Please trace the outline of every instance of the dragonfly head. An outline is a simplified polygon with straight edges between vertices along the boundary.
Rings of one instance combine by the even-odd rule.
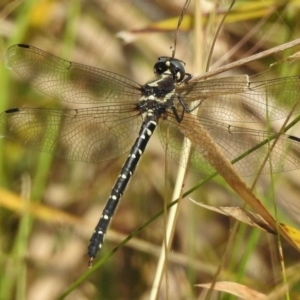
[[[184,79],[185,75],[185,71],[184,67],[185,63],[177,59],[169,57],[159,57],[158,60],[154,66],[154,73],[158,76],[168,75],[172,75],[175,82],[180,82]]]

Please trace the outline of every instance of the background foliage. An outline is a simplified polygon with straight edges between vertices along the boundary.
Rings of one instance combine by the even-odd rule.
[[[59,160],[50,155],[25,148],[6,139],[0,139],[0,267],[0,299],[56,299],[87,270],[87,246],[89,238],[126,156],[101,164],[89,164]],[[110,70],[128,77],[142,84],[153,77],[152,69],[157,57],[171,54],[174,32],[184,1],[131,1],[79,0],[67,1],[46,0],[2,1],[0,7],[0,110],[15,107],[45,107],[52,101],[33,89],[4,66],[5,49],[16,43],[27,43],[65,59]],[[193,285],[211,281],[222,260],[229,239],[232,222],[227,218],[204,210],[184,199],[168,264],[169,299],[202,299],[207,292]],[[299,1],[237,1],[232,12],[228,15],[214,50],[212,69],[220,65],[237,60],[292,40],[299,37]],[[164,232],[164,222],[162,216],[139,234],[137,238],[118,251],[69,295],[66,299],[148,299]],[[130,233],[163,208],[164,198],[170,199],[176,175],[176,163],[167,159],[167,174],[165,168],[166,156],[156,135],[152,140],[124,196],[98,259],[108,252]],[[275,239],[255,229],[241,226],[225,260],[219,280],[239,282],[264,293],[271,292],[283,282]],[[229,1],[202,1],[201,6],[202,14],[198,16],[201,27],[201,37],[194,34],[194,2],[190,6],[177,42],[176,56],[187,63],[186,70],[193,74],[200,69],[204,70],[212,40],[219,22],[229,5]],[[255,192],[269,206],[276,200],[280,209],[280,220],[293,225],[298,221],[299,203],[299,171],[269,177],[264,175]],[[198,189],[191,195],[194,199],[214,205],[241,205],[242,201],[224,184],[219,177]],[[252,63],[237,72],[246,72],[251,75],[268,70],[271,63],[280,61],[297,50],[293,49]],[[283,62],[271,69],[270,76],[286,76],[299,71],[297,63]],[[293,274],[299,261],[299,254],[283,244],[286,269]],[[204,177],[198,174],[190,174],[185,184],[186,190]],[[291,286],[290,294],[292,299],[299,297],[298,279]],[[228,294],[215,292],[212,299],[229,299]],[[195,43],[200,43],[202,53],[194,53]],[[159,299],[165,299],[165,282]]]

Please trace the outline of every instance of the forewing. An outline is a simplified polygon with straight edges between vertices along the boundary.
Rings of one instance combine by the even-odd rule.
[[[140,85],[120,75],[104,70],[88,66],[67,61],[50,54],[32,46],[19,44],[10,47],[7,51],[6,56],[6,65],[13,70],[23,79],[42,92],[49,96],[66,102],[86,104],[96,104],[121,103],[126,102],[134,103],[138,101],[141,96]]]
[[[299,76],[285,77],[271,80],[261,81],[250,81],[247,75],[232,76],[220,78],[210,79],[204,81],[184,83],[177,87],[177,91],[185,103],[192,107],[196,105],[194,101],[200,100],[200,114],[204,116],[208,115],[212,118],[220,121],[237,122],[260,122],[265,119],[272,120],[280,119],[286,117],[292,106],[300,100],[300,80]],[[294,113],[300,113],[300,106],[299,104]],[[280,103],[275,100],[280,98]]]

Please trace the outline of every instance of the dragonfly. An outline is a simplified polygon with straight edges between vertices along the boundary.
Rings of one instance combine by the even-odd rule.
[[[89,265],[91,265],[103,243],[108,227],[121,198],[151,137],[156,129],[169,156],[177,160],[180,153],[187,145],[181,142],[185,136],[193,140],[189,163],[192,169],[200,169],[203,174],[211,174],[216,171],[203,156],[204,152],[209,150],[202,146],[202,137],[199,133],[199,126],[205,129],[212,137],[227,158],[231,161],[261,143],[260,147],[255,148],[245,157],[233,164],[241,176],[248,176],[256,174],[269,151],[268,143],[263,143],[274,137],[275,131],[246,128],[245,123],[263,123],[266,118],[270,121],[285,118],[288,114],[288,109],[300,100],[300,76],[284,77],[270,80],[252,81],[247,74],[200,80],[185,71],[185,63],[173,57],[159,57],[154,66],[155,79],[142,85],[121,75],[102,69],[64,60],[32,46],[19,43],[8,48],[5,59],[7,67],[13,70],[24,80],[41,92],[66,104],[66,107],[54,108],[11,108],[0,114],[0,136],[9,138],[29,147],[52,154],[59,158],[94,163],[106,161],[130,152],[112,189],[100,218],[90,239],[88,247]],[[272,162],[272,171],[266,163],[261,173],[281,172],[300,168],[300,137],[281,133],[270,155]],[[276,100],[279,96],[283,104],[279,107]],[[299,105],[294,112],[300,113]]]

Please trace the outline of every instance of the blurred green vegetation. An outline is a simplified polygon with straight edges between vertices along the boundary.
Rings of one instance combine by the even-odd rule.
[[[61,294],[87,270],[87,259],[86,255],[88,241],[126,156],[101,164],[89,164],[59,160],[46,153],[40,153],[17,144],[7,139],[0,139],[0,265],[2,271],[0,277],[0,299],[55,299]],[[124,75],[142,84],[153,78],[153,66],[158,56],[170,56],[174,32],[184,1],[120,0],[115,1],[97,0],[84,1],[29,0],[25,1],[2,1],[0,7],[0,111],[15,107],[43,107],[52,101],[20,80],[12,71],[5,68],[4,58],[6,49],[16,43],[26,43],[68,60],[99,67]],[[185,200],[181,212],[169,261],[169,299],[198,299],[206,292],[193,285],[211,281],[221,262],[229,236],[232,223],[228,218],[206,211]],[[290,41],[300,36],[300,1],[237,1],[226,21],[215,46],[211,69]],[[118,251],[69,295],[66,299],[147,299],[149,294],[164,233],[164,222],[161,216],[138,235],[138,239]],[[156,135],[151,142],[131,181],[113,221],[104,246],[97,259],[101,259],[126,236],[162,209],[165,194],[171,196],[176,174],[176,163],[168,160],[167,184],[165,184],[165,168],[166,156]],[[239,282],[264,293],[272,292],[282,279],[276,241],[255,229],[241,226],[234,240],[230,254],[225,261],[219,280]],[[204,66],[218,24],[229,6],[230,1],[206,1],[202,3],[201,23],[202,41],[194,33],[194,2],[190,6],[177,41],[176,57],[185,61],[187,72],[194,73],[195,57],[200,57]],[[283,221],[296,222],[299,209],[297,199],[300,191],[297,171],[286,174],[276,174],[274,179],[275,197],[264,178],[257,189],[258,196],[266,201],[281,201],[287,205],[281,208]],[[268,71],[274,76],[285,76],[300,72],[297,63],[283,62],[270,69],[270,64],[281,61],[300,48],[275,54],[240,68],[237,72],[245,72],[251,75]],[[214,205],[241,205],[242,201],[226,186],[219,177],[192,193],[194,199]],[[286,269],[298,265],[299,253],[285,245]],[[190,173],[184,188],[189,189],[203,177]],[[290,299],[300,298],[297,281],[291,286]],[[232,299],[227,294],[215,292],[213,299]],[[201,44],[202,54],[193,52],[197,43]],[[26,204],[17,195],[30,199]],[[165,296],[164,283],[160,300]]]

